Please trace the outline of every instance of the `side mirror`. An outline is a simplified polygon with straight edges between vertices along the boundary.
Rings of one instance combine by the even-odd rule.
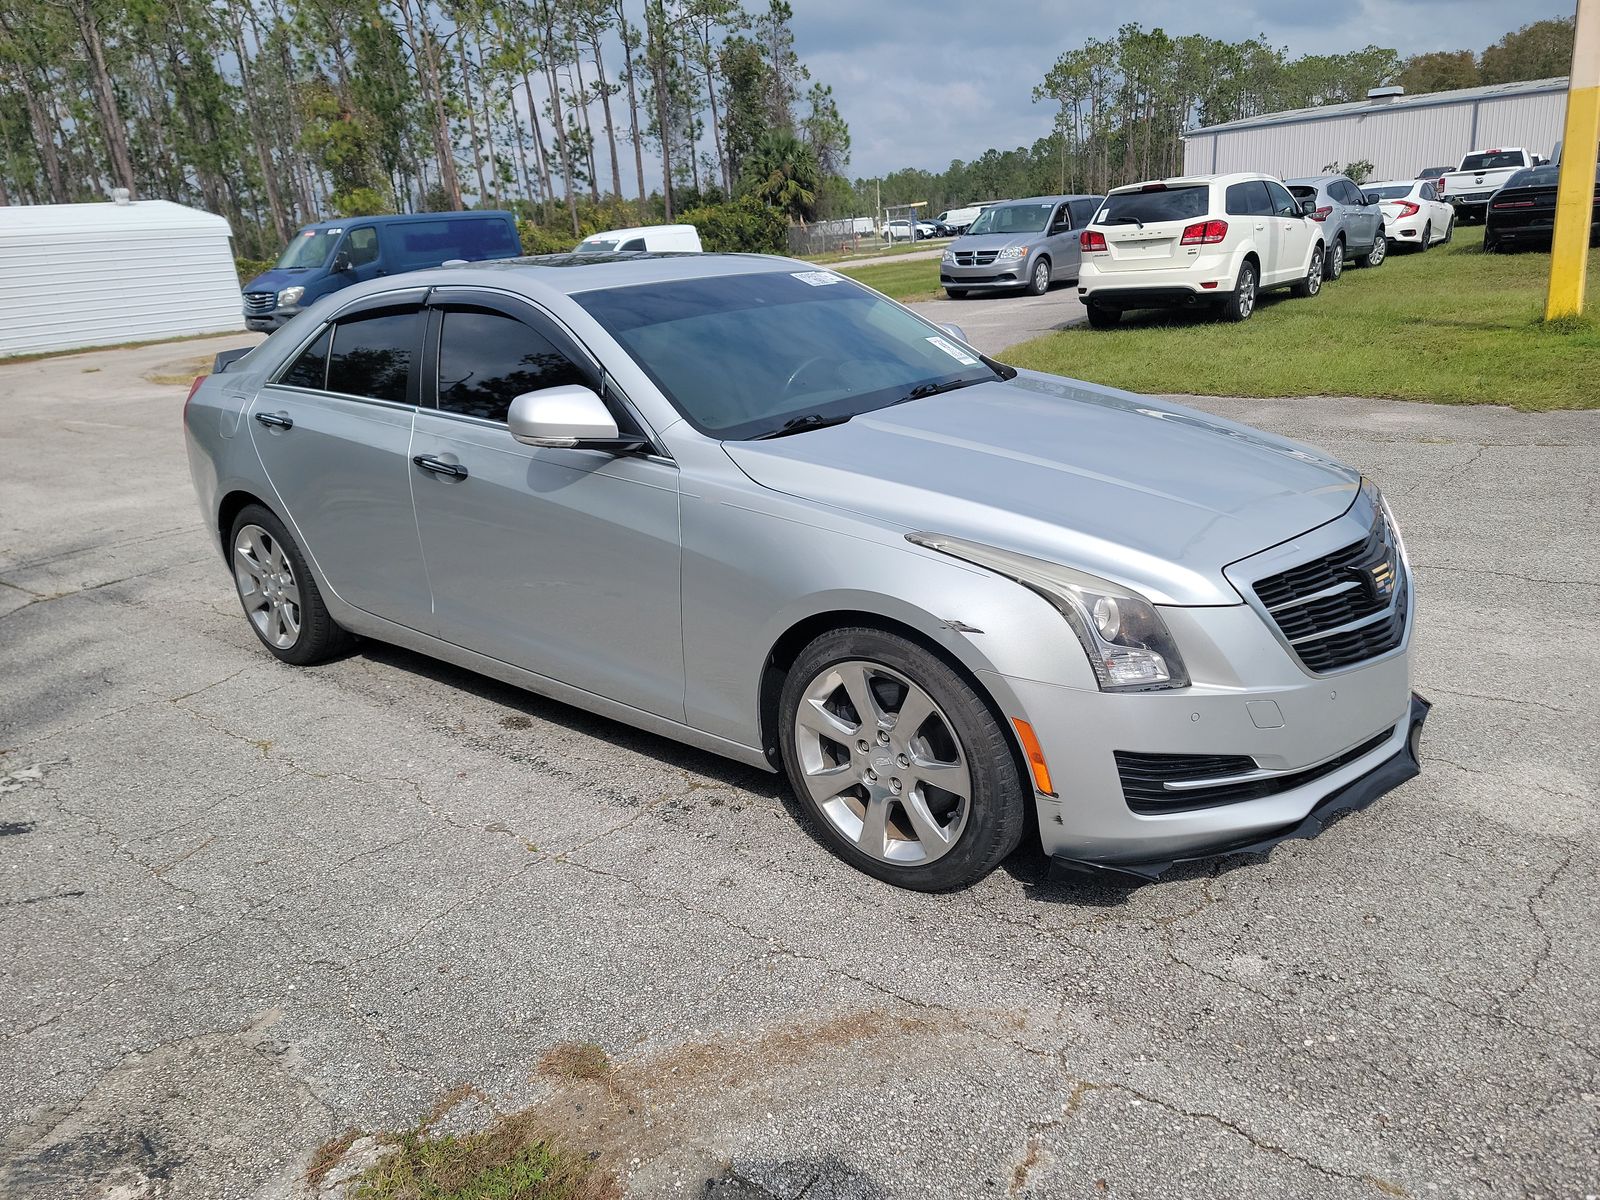
[[[1314,215],[1317,210],[1316,198],[1307,198],[1299,200],[1299,208],[1302,216],[1310,217]]]
[[[353,270],[353,266],[349,253],[341,249],[335,255],[331,269],[333,273],[344,273]]]
[[[964,331],[961,326],[953,323],[945,323],[938,326],[944,331],[959,341],[963,343],[967,341]]]
[[[585,448],[621,451],[642,445],[638,438],[622,438],[615,420],[597,393],[586,386],[571,383],[519,395],[512,400],[507,415],[508,430],[516,441],[526,445],[548,448]]]

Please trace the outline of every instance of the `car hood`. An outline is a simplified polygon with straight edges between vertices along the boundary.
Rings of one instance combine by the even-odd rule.
[[[964,235],[957,238],[951,243],[950,249],[964,251],[998,250],[1014,244],[1027,244],[1041,236],[1037,234],[996,233],[994,234]]]
[[[1224,605],[1242,602],[1223,574],[1224,566],[1337,518],[1351,507],[1360,486],[1360,473],[1312,448],[1175,404],[1026,371],[1010,382],[987,383],[857,416],[847,423],[778,439],[723,444],[735,464],[761,486],[912,529],[954,535],[1075,567],[1131,587],[1160,604]]]
[[[243,286],[241,290],[245,292],[260,291],[277,291],[290,286],[304,285],[315,268],[272,268],[256,277]]]

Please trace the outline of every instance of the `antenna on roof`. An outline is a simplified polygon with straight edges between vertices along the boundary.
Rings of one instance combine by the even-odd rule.
[[[132,203],[131,193],[129,189],[124,187],[112,189],[111,198],[114,203],[118,205],[128,205]]]

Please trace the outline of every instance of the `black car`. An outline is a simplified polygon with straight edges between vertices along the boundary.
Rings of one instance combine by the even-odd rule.
[[[1527,246],[1549,247],[1552,241],[1560,170],[1558,165],[1544,165],[1516,172],[1491,198],[1486,211],[1484,243],[1484,251],[1492,252]],[[1596,170],[1596,197],[1591,217],[1590,246],[1600,245],[1600,170]]]

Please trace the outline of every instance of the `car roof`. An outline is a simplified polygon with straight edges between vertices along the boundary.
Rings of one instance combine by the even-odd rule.
[[[678,234],[688,231],[692,232],[696,230],[696,226],[685,224],[658,224],[653,226],[632,227],[604,230],[586,236],[583,240],[588,241],[598,238],[622,238],[645,235],[654,232],[667,232]]]
[[[1259,172],[1234,172],[1213,174],[1198,174],[1147,180],[1119,186],[1110,190],[1110,194],[1136,192],[1149,184],[1160,183],[1169,188],[1217,184],[1221,185],[1258,180],[1282,182],[1281,178]]]
[[[1341,180],[1346,180],[1350,177],[1340,174],[1324,174],[1311,176],[1290,178],[1283,181],[1287,186],[1324,186],[1329,183]]]
[[[1405,186],[1414,188],[1433,181],[1431,180],[1416,178],[1418,179],[1398,179],[1379,181],[1370,181],[1364,184],[1358,185],[1363,191],[1381,187],[1398,187]]]
[[[572,295],[606,288],[771,272],[827,272],[802,261],[778,256],[681,252],[623,252],[595,254],[560,254],[465,263],[387,276],[342,290],[335,295],[352,298],[405,287],[481,286],[506,288],[536,296],[551,294]]]
[[[1016,205],[1051,203],[1058,203],[1063,201],[1101,199],[1100,195],[1086,194],[1061,194],[1059,195],[1044,195],[1021,198],[989,204],[982,207],[995,208]]]
[[[384,214],[345,218],[332,218],[304,225],[298,228],[304,230],[346,229],[357,225],[396,224],[417,221],[437,220],[443,218],[459,219],[463,217],[473,219],[502,218],[514,221],[516,217],[511,212],[503,210],[471,210],[442,212],[399,214]]]

